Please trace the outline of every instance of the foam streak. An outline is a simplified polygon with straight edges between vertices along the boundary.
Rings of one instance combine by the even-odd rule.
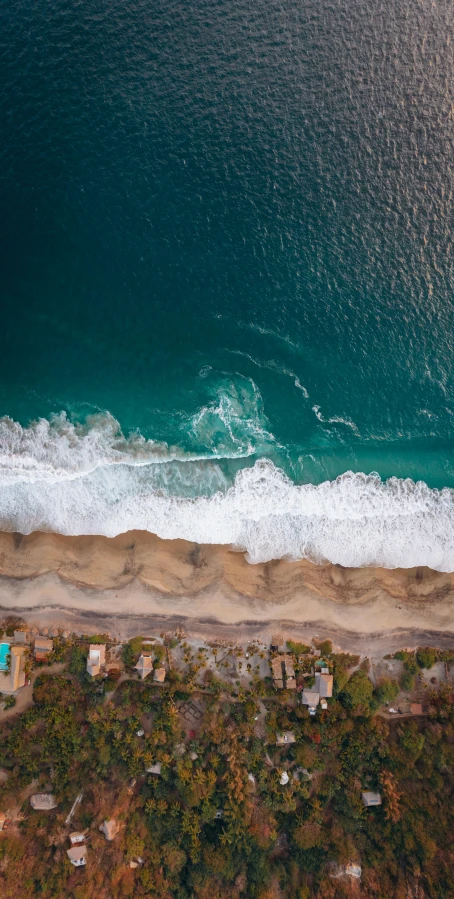
[[[393,478],[383,484],[378,476],[347,473],[330,483],[297,486],[269,460],[260,460],[252,467],[241,469],[230,487],[214,461],[186,459],[184,468],[161,446],[136,435],[126,440],[111,419],[78,429],[62,417],[51,424],[40,422],[25,430],[4,418],[0,428],[0,529],[28,534],[35,530],[50,531],[68,535],[93,534],[112,536],[131,530],[145,530],[167,539],[181,538],[199,543],[226,544],[246,550],[250,562],[261,562],[280,558],[328,561],[348,567],[379,566],[388,568],[426,566],[439,571],[454,571],[454,491],[430,489],[426,484]],[[210,495],[202,495],[208,475],[211,479]]]

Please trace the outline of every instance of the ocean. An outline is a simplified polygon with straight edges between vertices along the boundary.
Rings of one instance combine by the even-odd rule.
[[[304,0],[217,0],[180,3],[170,0],[90,0],[11,0],[0,9],[0,287],[0,528],[25,534],[37,530],[112,536],[130,529],[145,529],[162,537],[228,544],[247,551],[249,561],[305,558],[351,566],[381,565],[389,568],[427,565],[442,571],[454,571],[453,333],[454,317],[453,221],[454,7],[448,0]]]

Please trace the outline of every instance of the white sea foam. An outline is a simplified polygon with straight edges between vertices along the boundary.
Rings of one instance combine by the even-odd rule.
[[[0,528],[26,534],[38,529],[68,534],[103,534],[110,537],[132,529],[148,530],[164,538],[183,538],[195,542],[230,544],[246,550],[251,563],[280,558],[307,558],[320,562],[327,560],[347,566],[379,565],[390,568],[426,565],[441,571],[454,571],[454,491],[429,489],[427,485],[395,478],[384,483],[376,476],[347,473],[330,483],[297,486],[269,460],[260,460],[252,467],[241,469],[230,486],[218,463],[181,454],[180,462],[168,448],[135,435],[127,440],[110,416],[98,417],[84,427],[72,425],[63,415],[50,422],[41,421],[25,429],[7,419],[0,422]]]

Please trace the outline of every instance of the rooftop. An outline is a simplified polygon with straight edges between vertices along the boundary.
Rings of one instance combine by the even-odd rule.
[[[325,673],[317,673],[315,676],[315,690],[319,692],[320,697],[327,698],[331,698],[333,691],[333,675]]]
[[[296,738],[294,732],[288,731],[276,734],[276,745],[283,745],[290,744],[296,742]]]
[[[382,799],[380,794],[376,792],[370,791],[366,791],[362,792],[362,801],[366,807],[382,805]]]
[[[166,672],[164,668],[158,668],[154,670],[154,681],[156,681],[162,683],[166,680],[165,679]]]
[[[33,809],[38,810],[50,810],[57,807],[58,804],[54,795],[50,793],[38,793],[31,796],[30,803]]]
[[[153,668],[153,663],[152,656],[148,654],[142,654],[139,659],[135,667],[135,668],[139,673],[142,679],[144,679],[152,672]]]
[[[75,846],[67,850],[67,855],[72,864],[77,867],[86,864],[86,846],[85,845],[81,846]]]
[[[99,829],[105,836],[108,841],[112,841],[116,836],[120,830],[120,826],[114,818],[109,820],[104,820],[103,824],[100,825]]]
[[[302,704],[309,706],[311,708],[315,708],[319,705],[320,696],[318,692],[309,690],[303,690],[302,695]]]
[[[34,642],[34,646],[35,652],[48,653],[52,652],[53,648],[53,642],[50,638],[40,636],[36,636]]]

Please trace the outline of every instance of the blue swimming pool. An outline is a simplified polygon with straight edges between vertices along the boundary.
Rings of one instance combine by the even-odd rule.
[[[10,648],[10,644],[6,642],[0,642],[0,671],[4,671],[7,670],[7,658],[9,654]]]

